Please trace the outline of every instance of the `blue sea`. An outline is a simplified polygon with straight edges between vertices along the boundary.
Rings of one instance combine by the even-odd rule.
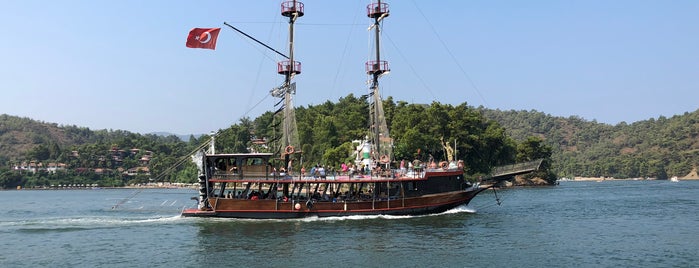
[[[558,187],[518,188],[483,192],[469,204],[441,214],[415,217],[392,217],[386,216],[291,220],[251,220],[182,218],[178,215],[184,207],[195,206],[196,189],[121,189],[0,191],[0,267],[359,267],[699,267],[699,181],[604,181],[600,182],[562,182]]]

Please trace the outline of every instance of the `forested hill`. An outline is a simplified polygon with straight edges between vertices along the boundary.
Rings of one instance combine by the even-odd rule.
[[[614,125],[605,124],[586,120],[576,116],[566,118],[553,116],[537,111],[503,111],[478,108],[484,116],[499,122],[515,140],[522,140],[532,135],[543,138],[553,149],[554,170],[561,176],[609,177],[624,178],[652,177],[662,179],[673,176],[686,176],[694,167],[699,166],[699,110],[668,118],[660,117],[628,124],[624,122]]]
[[[133,133],[121,130],[91,130],[85,127],[58,125],[54,123],[47,123],[26,118],[1,114],[0,119],[0,188],[13,188],[17,186],[27,187],[55,185],[86,185],[97,184],[101,186],[118,186],[130,183],[138,183],[149,180],[151,174],[160,174],[199,143],[194,137],[190,137],[190,142],[184,142],[174,135],[165,136]],[[6,172],[11,168],[20,172]],[[22,171],[40,170],[40,172],[22,172]],[[55,170],[64,170],[58,175]]]
[[[61,125],[34,120],[29,118],[0,114],[0,165],[5,164],[10,160],[25,159],[47,159],[60,160],[65,153],[90,144],[104,146],[105,151],[114,144],[122,144],[126,146],[140,146],[155,147],[160,144],[179,142],[179,138],[173,135],[164,136],[151,134],[143,135],[121,130],[90,130],[89,128],[72,125]]]
[[[539,147],[538,136],[549,148],[539,152],[548,155],[552,150],[552,171],[560,177],[578,176],[627,178],[650,177],[662,179],[674,176],[686,176],[699,162],[699,110],[667,118],[663,117],[636,122],[611,125],[585,120],[579,117],[558,117],[535,111],[504,111],[470,107],[465,104],[454,106],[435,103],[423,105],[394,102],[390,97],[384,104],[390,130],[395,141],[395,159],[428,158],[445,159],[441,138],[448,142],[459,141],[458,158],[467,160],[470,174],[487,173],[493,166],[527,160],[528,156],[520,152],[531,152],[531,147]],[[91,130],[85,127],[65,126],[8,115],[0,115],[0,169],[22,162],[34,160],[67,164],[69,168],[82,168],[114,170],[122,168],[127,169],[147,165],[152,174],[160,174],[180,158],[208,139],[207,135],[184,142],[174,135],[164,137],[151,134],[144,135],[120,130]],[[336,102],[327,102],[319,105],[297,108],[297,117],[302,148],[307,163],[323,163],[334,165],[348,160],[353,149],[351,140],[362,136],[368,123],[365,114],[366,96],[356,97],[350,94]],[[253,120],[246,118],[224,130],[217,139],[217,152],[240,152],[255,146],[252,142],[254,133],[261,137],[273,137],[273,112],[268,112]],[[188,180],[194,177],[194,167],[187,167],[168,180]],[[146,153],[149,163],[141,161]],[[127,153],[139,148],[138,153]]]

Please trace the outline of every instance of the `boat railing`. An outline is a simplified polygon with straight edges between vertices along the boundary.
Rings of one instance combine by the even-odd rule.
[[[358,172],[353,173],[334,171],[328,172],[324,175],[316,174],[312,175],[307,173],[301,174],[294,172],[289,173],[273,171],[273,172],[252,171],[242,172],[225,172],[215,173],[211,179],[216,180],[245,180],[274,181],[366,181],[389,180],[412,180],[425,178],[426,173],[454,172],[460,170],[457,168],[435,168],[417,167],[419,168],[401,169],[389,169],[378,171],[374,171],[369,174]]]

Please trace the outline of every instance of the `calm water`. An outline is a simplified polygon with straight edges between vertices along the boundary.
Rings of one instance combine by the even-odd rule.
[[[572,267],[699,267],[699,181],[683,181],[676,183],[661,181],[608,181],[604,182],[563,182],[559,187],[518,189],[497,192],[503,206],[497,206],[492,192],[481,193],[470,205],[443,214],[419,217],[370,217],[271,221],[192,219],[178,217],[183,206],[193,206],[196,190],[183,189],[119,190],[22,191],[0,191],[0,201],[4,208],[0,214],[0,267],[100,267],[200,267],[204,266],[223,267],[347,267],[359,265],[373,267]],[[126,199],[116,210],[111,208]]]

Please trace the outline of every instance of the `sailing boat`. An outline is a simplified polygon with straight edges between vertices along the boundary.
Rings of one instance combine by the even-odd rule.
[[[366,72],[371,78],[370,90],[371,100],[369,113],[371,125],[369,134],[357,144],[356,165],[366,167],[358,171],[331,175],[321,171],[308,175],[301,172],[294,174],[292,164],[297,155],[301,155],[293,107],[292,98],[296,91],[293,77],[301,73],[301,63],[294,60],[294,22],[304,15],[304,4],[297,1],[286,1],[281,4],[281,14],[289,19],[289,59],[278,63],[277,72],[285,76],[284,84],[271,91],[272,95],[281,99],[282,135],[277,147],[279,154],[270,153],[200,154],[196,161],[199,167],[199,194],[197,198],[197,207],[183,210],[182,216],[269,219],[280,219],[314,217],[333,217],[359,215],[416,215],[438,213],[469,203],[477,194],[488,188],[471,183],[464,178],[464,162],[455,160],[436,163],[423,163],[416,161],[406,164],[402,163],[400,168],[391,168],[393,142],[388,130],[379,91],[379,79],[390,70],[388,62],[380,58],[380,25],[389,15],[389,5],[379,0],[367,5],[367,15],[373,22],[370,29],[374,31],[375,58],[365,63]],[[287,170],[276,170],[270,163],[282,159]]]

